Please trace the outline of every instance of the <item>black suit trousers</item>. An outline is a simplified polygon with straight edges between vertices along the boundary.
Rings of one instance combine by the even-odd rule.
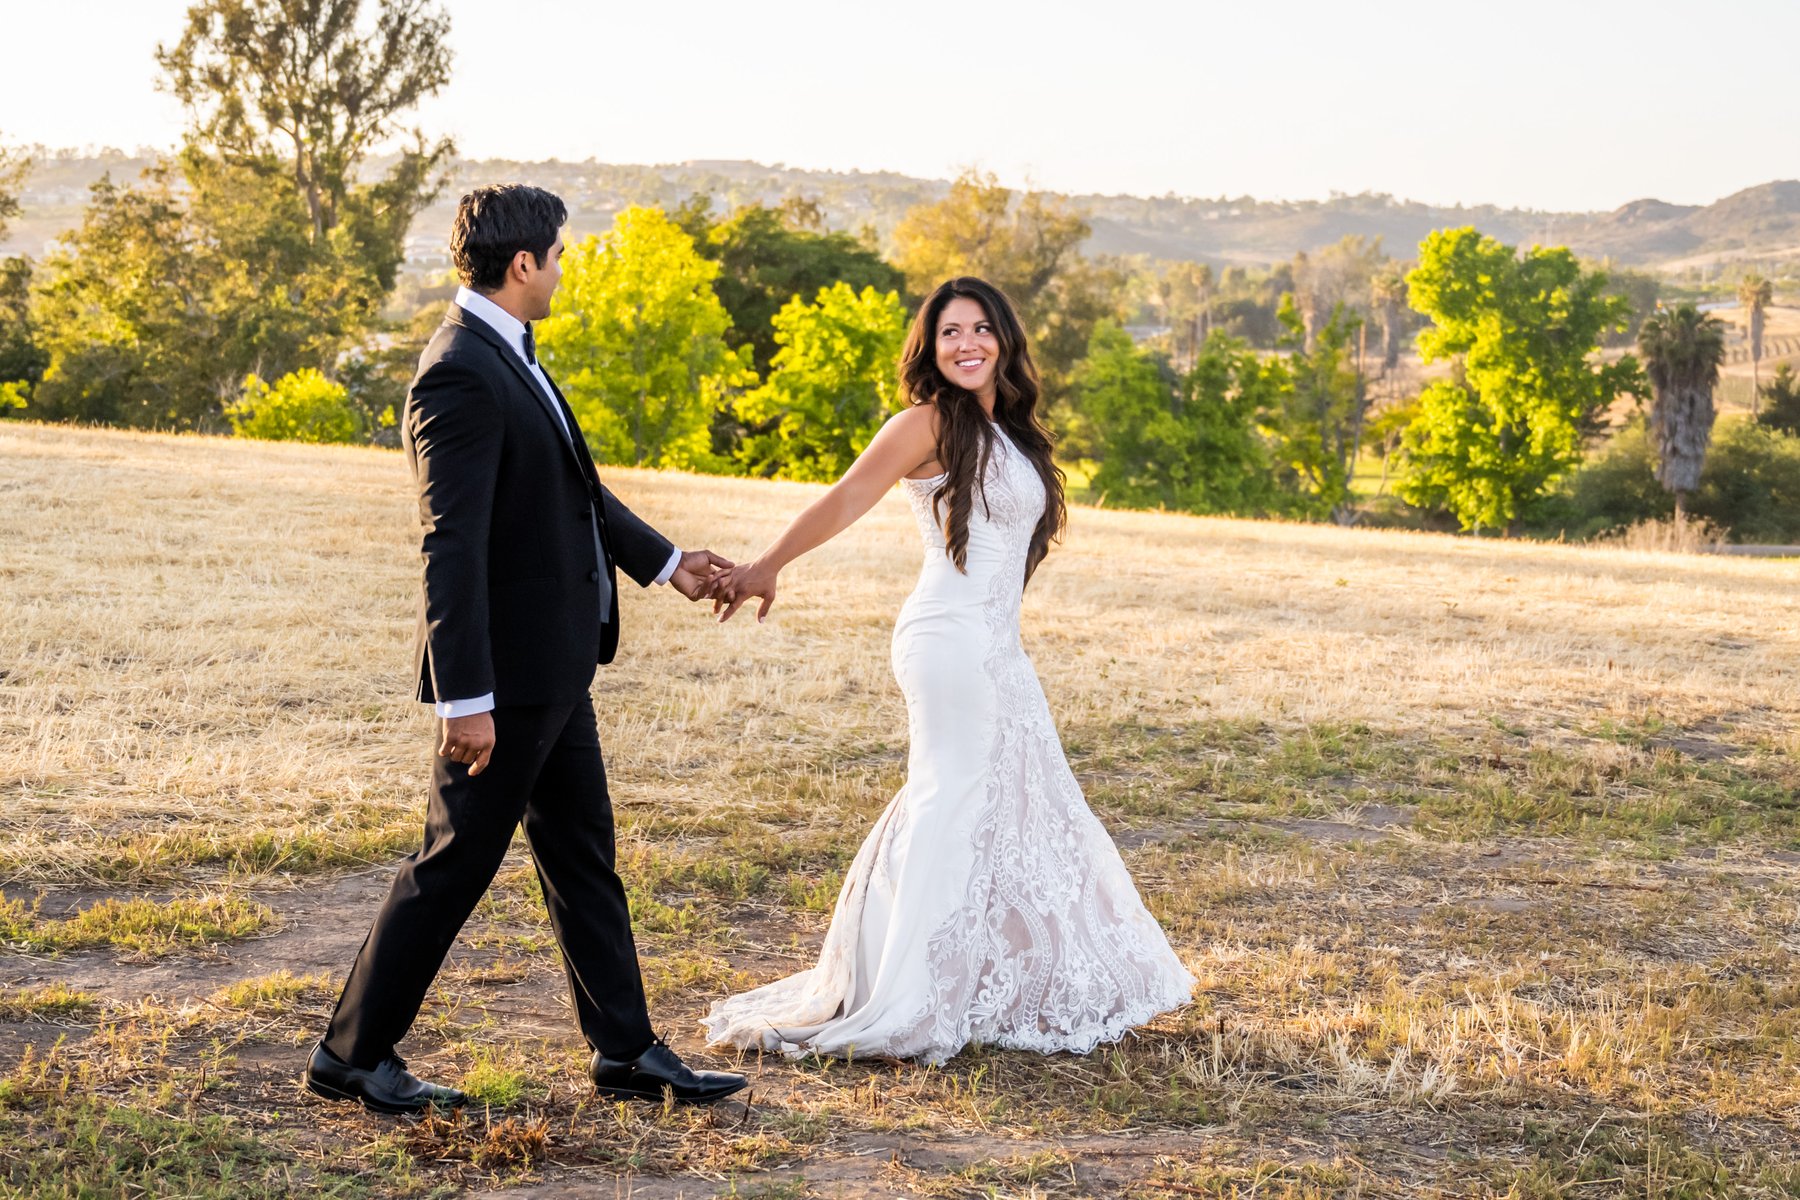
[[[405,1035],[457,934],[494,878],[521,820],[566,968],[579,1027],[591,1047],[615,1058],[636,1057],[653,1039],[632,933],[625,889],[615,870],[615,830],[592,702],[586,695],[574,705],[500,707],[493,711],[497,742],[489,765],[479,776],[440,754],[435,760],[422,848],[405,860],[349,974],[325,1038],[326,1049],[355,1067],[378,1065]]]

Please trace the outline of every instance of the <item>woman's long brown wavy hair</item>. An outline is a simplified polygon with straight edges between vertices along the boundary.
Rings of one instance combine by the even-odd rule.
[[[1026,584],[1066,526],[1064,474],[1052,461],[1052,438],[1038,415],[1039,379],[1028,349],[1024,329],[1010,301],[998,288],[976,277],[958,277],[941,284],[922,305],[907,336],[900,364],[900,392],[912,405],[935,404],[938,413],[936,458],[947,476],[931,497],[945,531],[948,555],[965,574],[969,520],[996,437],[975,394],[947,380],[936,366],[936,333],[942,312],[951,299],[966,298],[980,305],[994,331],[1000,352],[995,371],[994,419],[1034,466],[1045,488],[1045,509],[1032,535],[1022,585]]]

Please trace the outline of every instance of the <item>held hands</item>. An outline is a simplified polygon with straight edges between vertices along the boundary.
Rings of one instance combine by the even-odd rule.
[[[683,552],[679,565],[669,578],[669,584],[692,602],[714,597],[716,584],[722,573],[734,566],[732,562],[708,550]]]
[[[721,571],[714,578],[712,593],[715,614],[721,623],[730,619],[751,596],[762,598],[757,613],[758,623],[763,622],[775,600],[779,567],[759,559]]]
[[[759,623],[766,617],[774,602],[778,570],[773,564],[760,560],[738,565],[709,550],[686,551],[667,582],[691,601],[713,600],[715,616],[722,622],[730,619],[751,596],[761,597],[757,615]]]

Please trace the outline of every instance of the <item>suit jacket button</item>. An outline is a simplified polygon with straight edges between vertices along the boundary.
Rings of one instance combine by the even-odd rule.
[[[600,573],[597,569],[589,572],[589,578],[590,582],[598,582],[600,578]]]

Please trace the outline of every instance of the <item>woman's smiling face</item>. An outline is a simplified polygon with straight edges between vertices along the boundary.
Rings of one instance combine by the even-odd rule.
[[[937,320],[935,359],[939,371],[946,380],[991,402],[999,354],[999,341],[988,315],[976,301],[965,297],[955,297],[945,305]]]

